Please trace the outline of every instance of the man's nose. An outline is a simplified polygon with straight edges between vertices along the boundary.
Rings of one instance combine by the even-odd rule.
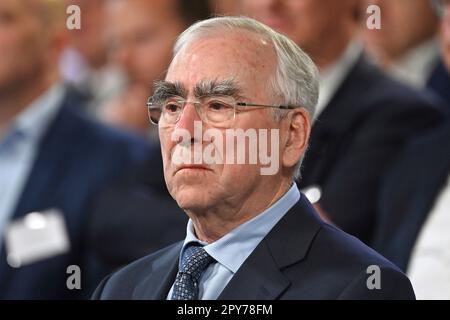
[[[193,138],[194,136],[194,130],[195,126],[194,125],[196,121],[202,122],[201,121],[201,119],[193,103],[187,103],[181,113],[180,118],[176,125],[177,130],[178,129],[184,129],[188,131],[191,135]]]

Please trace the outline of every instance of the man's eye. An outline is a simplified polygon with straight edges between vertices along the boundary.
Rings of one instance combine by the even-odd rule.
[[[179,111],[181,107],[180,106],[180,105],[173,103],[168,103],[164,106],[164,110],[169,113],[175,113]]]
[[[213,101],[208,103],[208,109],[214,111],[225,111],[231,109],[229,108],[233,108],[231,106],[225,103],[218,101]]]

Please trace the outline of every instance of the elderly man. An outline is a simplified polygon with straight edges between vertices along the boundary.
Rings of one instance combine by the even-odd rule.
[[[285,299],[413,298],[414,294],[407,278],[393,265],[352,237],[320,220],[304,195],[300,194],[293,180],[307,146],[311,124],[318,93],[318,82],[314,64],[292,41],[260,23],[248,18],[215,18],[195,24],[182,34],[175,45],[175,54],[164,82],[158,83],[149,105],[151,120],[158,123],[164,164],[164,173],[169,191],[190,219],[185,240],[135,262],[103,281],[93,296],[99,299]],[[270,155],[278,154],[279,170],[265,173],[267,162],[260,159],[255,164],[224,161],[240,151],[236,143],[224,153],[218,141],[238,130],[277,131],[276,139],[270,139]],[[382,281],[380,286],[370,284],[368,272],[372,268],[378,269]],[[198,154],[213,148],[220,157],[199,161]],[[246,159],[251,158],[253,151],[244,148]]]
[[[165,177],[169,191],[190,219],[185,240],[135,262],[103,281],[93,298],[106,299],[354,299],[362,298],[410,299],[415,297],[409,281],[396,267],[354,238],[320,220],[306,197],[299,192],[293,180],[307,146],[318,90],[316,68],[307,55],[290,40],[251,18],[227,18],[205,20],[193,25],[181,35],[175,46],[175,54],[164,82],[158,83],[149,108],[152,121],[159,123]],[[279,161],[279,170],[267,172],[267,159],[261,157],[253,164],[249,161],[233,162],[231,156],[243,151],[249,160],[255,151],[234,143],[232,149],[220,150],[218,140],[240,130],[266,132],[259,139],[268,139],[267,131],[278,133],[278,140],[270,139],[270,157]],[[372,267],[380,272],[381,286],[374,285],[368,278]],[[214,154],[211,149],[216,150],[220,157],[199,161],[199,150],[204,150],[203,155]],[[249,145],[255,135],[249,135]],[[204,130],[199,138],[199,127]]]

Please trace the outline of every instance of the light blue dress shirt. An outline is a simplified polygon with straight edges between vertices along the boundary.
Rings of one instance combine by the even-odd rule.
[[[64,90],[62,85],[57,84],[52,87],[44,94],[25,109],[10,123],[5,134],[0,137],[0,246],[3,239],[4,230],[12,214],[16,207],[23,190],[36,156],[39,143],[42,136],[54,118],[60,107],[64,96]]]
[[[199,299],[206,300],[212,300],[217,299],[230,280],[249,256],[263,239],[279,221],[300,199],[300,192],[294,183],[290,190],[280,198],[277,202],[260,214],[243,224],[239,226],[218,240],[210,244],[200,241],[195,235],[192,221],[188,220],[187,233],[180,255],[182,256],[187,245],[191,243],[199,243],[203,245],[206,252],[216,260],[216,263],[211,264],[205,271],[199,282]],[[171,299],[173,289],[173,285],[167,297],[167,299]]]

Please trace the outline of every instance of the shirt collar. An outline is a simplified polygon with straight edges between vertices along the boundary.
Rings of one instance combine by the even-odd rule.
[[[11,126],[12,130],[17,131],[31,140],[35,142],[39,141],[42,135],[58,111],[61,106],[65,91],[61,84],[55,84],[36,100],[32,103],[18,115]]]
[[[320,83],[319,100],[316,107],[316,118],[324,110],[352,68],[356,63],[363,50],[362,45],[356,41],[352,41],[347,47],[343,54],[329,67],[320,72]]]
[[[424,86],[429,77],[439,60],[440,51],[439,41],[437,38],[433,38],[427,41],[426,41],[410,50],[399,59],[391,66],[388,69],[389,74],[402,81],[410,84],[421,89]]]
[[[236,272],[261,241],[287,212],[300,200],[300,193],[295,183],[276,203],[252,219],[239,226],[218,240],[210,244],[200,241],[195,235],[192,220],[188,220],[187,233],[182,249],[180,257],[184,254],[184,251],[189,244],[194,243],[199,243],[204,246],[205,251],[219,263],[234,273]]]
[[[6,133],[0,140],[0,152],[8,152],[9,154],[15,150],[19,150],[17,147],[23,143],[26,143],[31,149],[37,144],[45,130],[59,109],[64,95],[64,90],[62,85],[54,85],[40,97],[22,111],[16,118],[12,120]]]

